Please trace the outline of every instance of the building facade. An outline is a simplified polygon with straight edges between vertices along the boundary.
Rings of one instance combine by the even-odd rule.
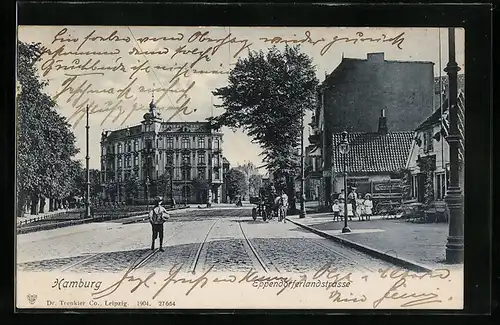
[[[350,133],[358,132],[363,133],[376,133],[378,120],[381,110],[385,110],[387,127],[391,132],[412,131],[433,111],[434,91],[433,62],[385,60],[384,53],[369,53],[366,59],[343,58],[338,67],[325,78],[318,91],[318,104],[313,115],[312,124],[312,133],[309,139],[310,143],[321,150],[322,193],[325,200],[331,196],[334,184],[334,179],[332,175],[333,153],[333,135],[346,131]]]
[[[449,145],[445,138],[447,134],[448,116],[448,99],[443,100],[443,107],[438,109],[417,127],[415,131],[411,150],[407,160],[406,167],[410,174],[410,201],[422,203],[429,205],[438,204],[444,204],[444,200],[448,186],[449,180],[450,160]],[[465,96],[463,90],[459,90],[457,103],[459,110],[459,129],[464,137],[463,133],[465,105]],[[462,140],[462,145],[459,150],[459,175],[460,187],[464,189],[464,161],[465,153]]]
[[[101,139],[101,181],[105,189],[105,196],[107,200],[116,201],[124,201],[132,195],[134,201],[142,201],[150,199],[158,195],[165,196],[165,201],[175,200],[176,203],[206,203],[211,202],[220,203],[223,195],[222,190],[224,174],[222,150],[223,134],[212,128],[209,122],[164,122],[152,101],[149,111],[144,115],[140,125],[112,131],[103,132]]]
[[[320,202],[324,200],[322,193],[322,188],[321,159],[320,148],[313,146],[308,146],[305,151],[305,192],[306,200],[320,201]]]
[[[397,200],[402,198],[401,181],[401,171],[405,168],[407,159],[411,149],[413,131],[397,131],[389,132],[385,123],[386,117],[382,111],[379,121],[379,127],[377,132],[348,132],[349,151],[344,155],[338,150],[333,150],[332,169],[333,186],[332,191],[336,195],[344,188],[343,179],[345,162],[347,185],[356,187],[358,194],[363,195],[367,193],[372,194],[374,202]],[[342,133],[334,133],[332,139],[334,148],[338,148],[342,140]]]

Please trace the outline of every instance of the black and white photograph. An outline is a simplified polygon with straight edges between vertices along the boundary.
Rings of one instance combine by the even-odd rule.
[[[105,309],[463,309],[465,121],[465,32],[463,28],[294,27],[94,26],[47,26],[19,25],[17,30],[16,105],[16,303],[18,308]]]

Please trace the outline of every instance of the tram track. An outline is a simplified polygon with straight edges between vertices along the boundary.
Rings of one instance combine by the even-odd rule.
[[[99,257],[104,256],[110,252],[100,252],[98,253],[90,254],[90,255],[76,262],[70,263],[58,269],[59,272],[67,272],[78,267],[86,264],[95,260]],[[149,252],[142,258],[140,260],[137,264],[133,266],[132,270],[136,270],[146,265],[148,261],[150,261],[153,256],[160,250],[156,249]],[[178,230],[182,227],[182,223],[178,226],[174,228],[173,234],[164,240],[163,244],[170,242],[174,238],[179,235],[180,232]],[[116,240],[111,243],[117,243],[120,239]]]
[[[241,224],[241,215],[239,215],[238,218],[238,224],[242,234],[249,249],[252,253],[260,266],[265,273],[269,273],[269,268],[268,268],[263,260],[257,252],[257,251],[254,246],[250,240],[246,235]]]
[[[195,274],[199,263],[198,264],[201,254],[201,253],[209,237],[210,233],[216,224],[218,223],[219,219],[216,219],[212,224],[209,229],[203,240],[198,246],[194,259],[190,266],[189,271],[190,273]]]

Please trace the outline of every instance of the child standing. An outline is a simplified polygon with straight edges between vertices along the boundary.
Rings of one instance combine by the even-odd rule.
[[[337,199],[335,199],[333,204],[332,207],[333,217],[333,221],[340,221],[340,207],[339,200]]]

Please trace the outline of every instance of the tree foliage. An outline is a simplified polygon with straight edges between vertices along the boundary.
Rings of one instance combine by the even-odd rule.
[[[249,177],[249,184],[250,190],[253,194],[254,195],[258,195],[259,191],[259,190],[262,186],[263,182],[262,179],[262,175],[258,174],[254,174]]]
[[[129,200],[133,199],[138,197],[140,181],[137,175],[133,174],[127,174],[124,181],[124,189],[126,198]]]
[[[171,176],[169,171],[168,170],[161,175],[160,175],[156,181],[157,189],[157,194],[164,197],[164,201],[165,199],[170,197],[171,193]]]
[[[41,48],[39,44],[26,44],[18,41],[18,54],[17,91],[16,97],[17,101],[17,144],[16,167],[18,208],[24,206],[25,198],[37,198],[41,196],[62,199],[74,192],[74,186],[80,171],[80,165],[72,159],[79,151],[75,144],[75,137],[66,119],[55,110],[55,102],[43,90],[47,83],[39,79],[36,68],[36,64],[40,58]]]
[[[232,200],[238,196],[242,196],[246,194],[248,185],[245,174],[241,171],[233,168],[227,172],[226,176],[227,188],[227,192],[229,196]]]
[[[312,60],[305,54],[300,52],[299,47],[287,47],[283,52],[274,47],[270,48],[266,53],[251,51],[247,58],[240,58],[234,67],[230,72],[227,86],[215,90],[213,94],[222,99],[222,104],[217,106],[225,108],[225,112],[221,115],[210,119],[216,128],[223,126],[234,128],[243,128],[253,140],[261,145],[263,160],[267,163],[267,167],[270,172],[279,171],[284,174],[296,174],[300,164],[299,153],[297,148],[300,144],[301,126],[301,119],[307,110],[314,109],[315,99],[315,91],[318,84]]]

